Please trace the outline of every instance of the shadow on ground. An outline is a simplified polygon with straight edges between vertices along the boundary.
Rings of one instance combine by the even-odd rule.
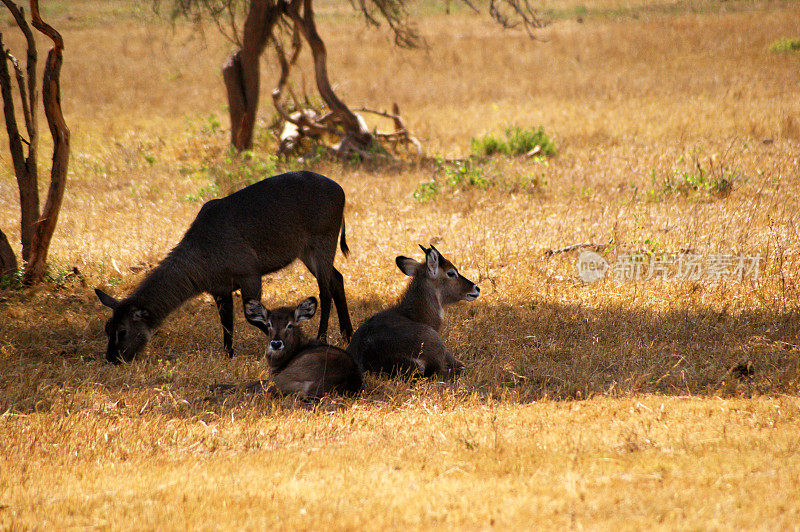
[[[477,395],[482,398],[517,401],[581,399],[601,395],[624,395],[645,393],[706,396],[747,396],[755,394],[798,394],[800,379],[800,326],[796,313],[765,310],[732,313],[706,308],[660,312],[611,306],[592,308],[554,302],[501,305],[479,301],[451,308],[443,331],[449,349],[467,364],[466,372],[454,383],[395,381],[369,376],[362,397],[326,399],[320,406],[337,408],[358,401],[401,404],[415,394]],[[259,361],[265,345],[261,333],[246,323],[237,307],[234,339],[238,356],[229,360],[222,351],[220,326],[212,301],[196,298],[171,315],[154,337],[147,352],[133,363],[118,368],[106,363],[103,326],[108,314],[89,290],[66,293],[6,294],[0,301],[0,410],[24,413],[62,408],[95,408],[99,405],[134,405],[141,412],[155,410],[180,417],[252,407],[268,410],[299,405],[292,399],[253,397],[240,392],[221,396],[209,393],[207,386],[222,383],[236,384],[269,376],[266,364]],[[351,315],[356,325],[387,304],[381,300],[351,300]],[[332,343],[342,345],[334,312],[330,326]],[[317,320],[305,328],[315,334]]]

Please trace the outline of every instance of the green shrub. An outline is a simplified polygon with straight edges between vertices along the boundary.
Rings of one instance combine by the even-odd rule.
[[[471,140],[472,153],[478,156],[489,156],[497,154],[516,156],[524,155],[539,147],[538,154],[546,156],[556,155],[556,145],[540,125],[538,128],[522,128],[518,126],[510,126],[505,131],[506,140],[502,140],[491,135]]]
[[[486,190],[496,184],[495,177],[487,175],[487,169],[478,162],[472,159],[452,161],[446,162],[438,159],[436,174],[431,180],[419,184],[415,189],[412,195],[414,199],[422,204],[437,198],[440,192],[457,189],[464,190],[471,188]],[[444,172],[444,179],[438,176]]]
[[[474,163],[470,160],[466,161],[457,161],[445,167],[445,173],[447,180],[447,184],[453,187],[463,186],[474,187],[485,191],[492,183],[490,179],[485,176],[483,167]]]
[[[412,195],[414,199],[421,203],[425,203],[435,199],[438,193],[438,183],[433,179],[429,181],[421,183],[417,186]]]
[[[689,171],[673,168],[671,173],[658,180],[655,168],[651,170],[651,187],[645,191],[645,200],[649,202],[658,202],[671,195],[679,194],[685,197],[691,196],[699,198],[712,196],[722,198],[726,198],[743,179],[736,168],[716,167],[710,162],[705,165],[696,160]],[[683,163],[683,157],[678,161]]]
[[[508,146],[505,142],[490,135],[488,135],[478,139],[473,138],[471,141],[471,148],[473,153],[479,156],[489,156],[497,154],[508,154]]]
[[[769,50],[774,53],[791,52],[800,52],[800,39],[796,39],[788,38],[784,37],[775,41],[769,46]]]
[[[524,155],[532,151],[538,146],[540,149],[539,153],[546,156],[556,155],[556,148],[554,143],[544,131],[541,126],[536,129],[524,129],[517,126],[513,126],[506,129],[506,135],[508,139],[508,146],[510,155]]]

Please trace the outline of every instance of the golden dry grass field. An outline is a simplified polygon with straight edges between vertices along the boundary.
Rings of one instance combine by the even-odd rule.
[[[478,300],[449,308],[444,330],[446,345],[468,368],[452,383],[394,381],[370,376],[359,398],[327,398],[317,405],[241,393],[213,396],[206,386],[268,377],[264,339],[236,310],[235,359],[224,357],[216,311],[209,297],[194,298],[169,317],[138,360],[119,368],[104,362],[106,310],[92,292],[97,285],[118,296],[127,294],[178,240],[205,200],[226,194],[274,167],[270,109],[263,100],[253,161],[229,160],[227,118],[220,67],[232,50],[211,27],[203,34],[183,23],[173,29],[131,1],[45,3],[45,17],[64,34],[63,105],[73,138],[68,187],[50,255],[51,279],[41,287],[0,290],[0,528],[259,529],[595,528],[600,529],[796,529],[800,520],[800,243],[800,53],[769,51],[773,41],[800,37],[800,5],[796,2],[567,0],[551,3],[554,21],[537,43],[461,9],[448,16],[433,2],[414,8],[429,50],[396,50],[385,30],[365,28],[344,2],[319,1],[320,31],[327,39],[332,81],[349,105],[389,108],[395,101],[432,158],[454,159],[470,155],[470,139],[501,134],[510,126],[543,127],[558,145],[558,154],[548,159],[496,156],[463,169],[434,159],[368,166],[319,159],[311,168],[337,180],[345,190],[349,259],[338,256],[355,325],[394,301],[407,281],[394,265],[395,255],[422,256],[416,244],[433,243],[483,290]],[[602,281],[586,285],[577,277],[576,251],[546,256],[546,251],[581,243],[601,244],[610,262],[629,252],[761,255],[759,279]],[[310,273],[296,265],[264,279],[265,306],[294,303],[318,291]],[[0,155],[0,225],[19,252],[17,191],[5,144]],[[7,15],[0,20],[4,41],[19,50],[20,38]],[[269,62],[263,71],[265,94],[275,85],[277,71]]]

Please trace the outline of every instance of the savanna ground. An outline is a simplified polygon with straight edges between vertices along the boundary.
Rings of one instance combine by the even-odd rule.
[[[181,23],[174,30],[130,2],[50,4],[44,15],[66,38],[62,97],[73,140],[68,189],[51,253],[51,281],[41,286],[0,292],[0,528],[473,528],[506,527],[677,528],[794,528],[800,520],[800,340],[797,217],[800,207],[800,54],[768,50],[779,37],[800,37],[800,6],[793,2],[673,2],[565,1],[550,3],[555,20],[538,44],[460,9],[450,16],[429,3],[416,8],[429,51],[396,51],[384,31],[364,28],[344,3],[319,2],[321,32],[327,37],[332,79],[351,106],[388,107],[396,101],[429,155],[451,160],[469,155],[471,138],[501,134],[510,125],[543,126],[559,147],[551,159],[500,156],[473,163],[462,171],[448,162],[410,158],[402,164],[360,165],[315,158],[310,167],[334,178],[345,188],[349,259],[338,256],[355,324],[394,301],[406,282],[393,263],[398,253],[421,257],[417,244],[433,243],[483,289],[478,301],[450,308],[444,329],[448,348],[468,365],[456,383],[390,381],[370,376],[360,398],[329,398],[315,405],[242,393],[214,397],[206,386],[267,377],[263,339],[236,309],[235,359],[225,358],[215,308],[207,296],[190,301],[167,320],[139,361],[118,368],[104,362],[106,310],[92,293],[95,285],[125,295],[178,240],[205,200],[232,191],[269,172],[301,165],[274,162],[267,93],[276,81],[276,69],[266,67],[258,143],[251,161],[229,160],[221,67],[230,50],[211,27],[203,36]],[[602,245],[610,260],[626,251],[762,254],[761,276],[738,281],[579,282],[575,252],[546,256],[545,251],[585,242]],[[306,269],[296,266],[264,278],[264,302],[268,307],[297,302],[318,290]],[[0,178],[0,225],[18,246],[17,189],[5,147]],[[2,21],[5,42],[20,43],[7,16]]]

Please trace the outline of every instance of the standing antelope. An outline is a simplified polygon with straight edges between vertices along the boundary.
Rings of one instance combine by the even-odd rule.
[[[448,353],[439,332],[444,318],[444,306],[461,300],[472,301],[479,297],[479,287],[458,273],[454,265],[442,256],[432,245],[429,250],[421,246],[427,257],[423,263],[404,256],[396,256],[396,263],[401,271],[412,278],[404,294],[397,305],[374,315],[361,325],[354,334],[348,349],[362,370],[387,373],[391,375],[406,374],[437,375],[449,378],[461,372],[464,366],[461,362]]]
[[[233,291],[240,289],[246,320],[269,335],[264,308],[261,303],[262,276],[285,267],[299,257],[318,281],[321,303],[321,316],[318,334],[320,340],[326,339],[331,300],[335,303],[342,335],[348,340],[352,333],[342,275],[333,266],[338,236],[341,229],[340,247],[343,253],[348,254],[343,213],[345,198],[343,189],[331,179],[312,172],[298,171],[267,178],[226,197],[209,201],[202,208],[180,242],[142,282],[131,295],[120,301],[97,289],[96,293],[103,304],[112,308],[114,313],[104,327],[109,339],[106,357],[112,363],[128,362],[144,347],[153,332],[170,313],[188,299],[202,292],[210,293],[216,302],[223,330],[223,345],[229,356],[233,356]]]
[[[333,392],[346,393],[357,393],[362,387],[361,371],[348,353],[340,348],[306,340],[299,324],[312,318],[316,311],[317,303],[316,298],[310,297],[301,302],[296,308],[286,307],[266,311],[265,315],[270,341],[267,353],[267,359],[272,372],[271,381],[256,381],[246,386],[250,391],[273,390],[272,385],[281,394],[294,394],[305,399],[318,399],[325,395]]]

